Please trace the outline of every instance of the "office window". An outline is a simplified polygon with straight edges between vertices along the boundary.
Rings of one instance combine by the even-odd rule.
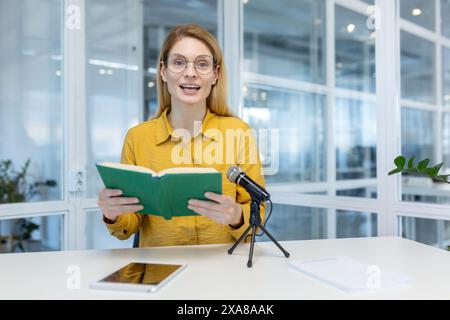
[[[445,112],[444,114],[443,112],[442,128],[443,140],[442,139],[443,160],[445,163],[445,168],[448,172],[450,169],[450,114],[449,112]]]
[[[24,1],[2,0],[0,4],[0,19],[2,27],[0,31],[0,104],[0,161],[11,160],[14,171],[20,171],[29,158],[30,162],[27,172],[27,179],[30,184],[41,183],[33,196],[27,193],[20,202],[33,201],[62,200],[63,175],[63,155],[62,140],[63,136],[62,117],[62,81],[63,77],[62,34],[62,2],[45,0],[41,1],[23,0]],[[54,187],[46,186],[45,181],[54,181]],[[8,197],[2,200],[9,202]]]
[[[0,220],[0,253],[40,252],[43,251],[58,251],[63,249],[63,228],[64,214],[54,214],[56,215],[39,216]]]
[[[369,29],[367,25],[367,16],[359,14],[351,10],[336,5],[335,12],[335,39],[336,45],[335,49],[336,53],[335,69],[336,73],[336,87],[366,92],[375,93],[375,85],[376,81],[375,72],[375,39],[376,35],[375,30]]]
[[[345,184],[337,183],[336,195],[339,196],[373,198],[377,198],[377,186],[376,179],[377,175],[376,164],[376,148],[377,126],[375,121],[372,120],[376,118],[376,108],[374,103],[361,100],[338,98],[336,99],[335,116],[335,132],[336,158],[336,179],[343,182],[347,181]]]
[[[377,198],[377,164],[376,157],[377,149],[376,92],[375,44],[377,32],[368,15],[370,11],[368,5],[365,11],[352,6],[336,5],[334,33],[335,39],[335,67],[336,97],[334,107],[333,123],[334,129],[334,149],[336,161],[336,181],[335,192],[337,196],[350,197]],[[363,1],[372,5],[374,1]]]
[[[278,241],[297,240],[323,239],[327,238],[327,209],[298,206],[275,204],[273,209],[272,216],[266,226],[271,235]],[[260,241],[269,241],[271,240],[265,235],[256,239]]]
[[[409,1],[401,0],[402,10],[402,17],[433,31],[433,35],[408,25],[403,25],[401,33],[401,76],[402,104],[401,119],[402,154],[408,157],[415,156],[417,160],[430,159],[430,166],[448,160],[448,117],[445,109],[450,105],[450,50],[445,45],[445,40],[434,26],[436,11],[435,3],[439,1]],[[406,201],[446,204],[450,204],[450,188],[447,184],[437,183],[426,177],[402,174],[402,199]],[[441,7],[441,16],[446,17],[445,13],[449,10],[448,1],[440,1]],[[447,23],[445,18],[442,22],[442,32],[445,37]],[[442,61],[436,61],[437,50],[442,52]],[[441,173],[448,173],[448,164],[446,164]]]
[[[450,21],[448,18],[450,14],[450,0],[441,0],[441,19],[442,29],[442,33],[445,37],[450,38]]]
[[[244,6],[244,55],[243,118],[255,129],[262,128],[279,129],[279,166],[277,174],[265,177],[273,193],[291,193],[294,198],[297,193],[377,198],[376,169],[376,117],[375,32],[370,27],[368,13],[361,11],[361,3],[336,5],[333,29],[335,40],[335,76],[336,88],[326,87],[330,82],[326,75],[334,74],[326,70],[326,38],[334,35],[326,35],[326,1],[296,1],[283,1],[283,6],[275,6],[269,1],[248,2]],[[286,215],[281,211],[288,210],[290,219],[296,215],[302,215],[302,208],[277,202],[275,214]],[[326,211],[327,231],[336,229],[336,210]],[[292,44],[299,33],[307,49],[293,50]],[[352,225],[343,223],[341,228],[349,228],[348,235],[361,234],[357,231],[350,231]],[[316,28],[311,30],[311,23],[303,23],[306,15],[311,22],[315,20]],[[330,166],[329,159],[332,152],[336,154],[336,163]],[[292,24],[291,19],[294,15],[302,21]],[[326,114],[332,105],[335,114]],[[286,237],[293,240],[299,235],[293,234]],[[326,131],[332,122],[333,133]],[[334,90],[334,96],[328,97],[330,90]],[[325,236],[335,237],[335,231]],[[267,169],[270,160],[263,164]],[[363,1],[369,5],[374,1]],[[319,51],[321,59],[316,58]]]
[[[93,0],[86,2],[86,96],[88,119],[88,197],[96,197],[103,185],[100,180],[94,165],[96,161],[119,162],[123,141],[127,130],[140,122],[145,121],[156,111],[156,64],[160,47],[168,31],[175,25],[185,23],[197,23],[210,30],[213,34],[217,34],[217,1],[185,1],[179,0],[165,1],[147,0],[143,1],[133,0],[128,1],[118,0]],[[203,15],[197,15],[200,10]]]
[[[275,161],[279,163],[278,173],[266,176],[267,182],[313,182],[322,181],[326,178],[325,165],[325,132],[324,97],[319,95],[248,83],[245,85],[243,118],[258,134],[258,129],[268,130],[272,129],[279,130],[279,140],[278,153],[272,148],[273,154],[261,154],[264,167],[270,167],[270,162]],[[279,157],[278,161],[272,157]]]
[[[400,0],[400,14],[401,18],[425,28],[431,30],[435,30],[435,0]]]
[[[337,172],[336,176],[337,180],[347,180],[376,178],[376,121],[372,120],[376,118],[376,109],[374,103],[367,103],[363,101],[338,98],[336,101],[335,116],[336,165]]]
[[[443,54],[442,52],[443,60],[443,72],[442,76],[443,86],[442,84],[443,92],[443,105],[446,107],[450,107],[450,49],[448,48],[443,48]]]
[[[326,28],[325,1],[300,0],[302,1],[282,1],[275,4],[271,1],[250,1],[244,4],[244,84],[242,92],[243,104],[243,117],[255,130],[264,129],[279,130],[279,140],[278,151],[271,147],[272,154],[262,154],[263,167],[273,169],[276,162],[276,173],[266,176],[267,183],[288,183],[292,185],[291,191],[300,191],[298,182],[318,182],[326,180],[326,105],[326,99],[324,95],[311,91],[309,87],[305,87],[306,82],[321,84],[326,83]],[[260,76],[268,76],[268,81],[261,80]]]
[[[415,163],[426,158],[430,159],[430,164],[437,164],[438,160],[436,157],[436,132],[437,116],[434,112],[410,109],[411,108],[402,108],[401,118],[402,124],[402,154],[409,159],[414,155],[417,159]],[[450,188],[446,185],[435,183],[427,177],[402,174],[402,199],[406,201],[421,202],[438,203],[442,204],[446,203],[450,203]],[[447,142],[446,137],[448,134],[448,130],[446,126],[448,119],[447,115],[444,115],[443,122],[443,157],[447,155],[448,151],[444,150]]]
[[[376,139],[377,134],[376,113],[376,82],[375,51],[376,29],[369,24],[368,16],[345,7],[335,5],[335,67],[336,87],[349,90],[344,94],[337,90],[336,94],[334,120],[334,138],[336,161],[336,181],[346,181],[346,183],[336,183],[336,195],[342,196],[377,198],[376,175],[376,150],[377,146]],[[371,95],[359,96],[360,91]]]
[[[296,240],[300,240],[323,239],[333,237],[341,238],[360,237],[368,237],[377,235],[377,215],[373,213],[360,212],[308,207],[279,204],[275,204],[273,210],[272,215],[266,227],[271,234],[279,241]],[[257,240],[264,241],[269,241],[271,240],[265,235]],[[336,225],[334,227],[330,219],[336,215]]]
[[[274,204],[273,215],[269,220],[269,222],[266,226],[271,235],[274,236],[277,241],[300,240],[323,239],[327,238],[327,213],[326,209]],[[257,239],[260,241],[269,241],[271,240],[265,235]]]
[[[336,234],[337,238],[371,237],[377,236],[377,214],[373,213],[339,210],[337,210],[336,219]]]
[[[401,35],[401,88],[402,98],[418,102],[430,103],[432,104],[436,103],[436,83],[435,76],[436,72],[435,55],[436,46],[431,42],[402,30]]]
[[[103,249],[126,248],[132,248],[133,246],[134,234],[129,239],[125,240],[120,240],[111,235],[103,221],[103,216],[101,211],[95,210],[89,210],[84,213],[85,225],[84,234],[85,248],[89,250],[92,249]]]
[[[399,216],[399,232],[403,238],[405,238],[416,241],[439,248],[450,251],[450,221],[444,220],[439,220],[413,217]]]
[[[338,187],[339,189],[335,191],[337,196],[353,197],[368,198],[377,198],[377,184],[376,180],[374,180],[370,182],[364,181],[360,184],[364,187],[356,188],[342,187]]]
[[[402,133],[401,137],[402,141],[402,154],[409,158],[413,156],[420,160],[428,158],[433,162],[436,162],[435,153],[435,134],[434,125],[436,118],[433,112],[407,108],[403,107],[401,111],[401,127]]]
[[[286,79],[300,80],[317,83],[325,83],[326,79],[325,46],[326,39],[325,34],[326,29],[325,12],[325,0],[305,0],[293,1],[283,0],[279,1],[262,0],[244,2],[244,71],[278,77]]]
[[[142,104],[139,94],[142,84],[141,76],[140,53],[142,49],[140,45],[139,7],[136,1],[104,0],[86,1],[86,99],[88,119],[88,148],[88,197],[96,197],[102,185],[95,168],[95,161],[105,161],[118,162],[125,134],[128,128],[139,123],[139,108]]]

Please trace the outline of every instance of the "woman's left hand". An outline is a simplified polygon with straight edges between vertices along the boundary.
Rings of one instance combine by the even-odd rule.
[[[188,200],[188,208],[201,215],[208,217],[214,221],[220,224],[225,225],[230,225],[233,227],[237,228],[243,225],[243,215],[241,206],[230,196],[222,194],[218,194],[210,192],[206,192],[204,196],[214,201],[208,201],[193,199]]]

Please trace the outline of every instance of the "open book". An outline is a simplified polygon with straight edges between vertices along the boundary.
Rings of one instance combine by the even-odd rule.
[[[104,183],[105,187],[112,189],[119,189],[123,191],[122,197],[138,197],[139,203],[145,207],[138,213],[157,215],[169,220],[174,216],[193,216],[198,214],[187,208],[189,199],[209,200],[203,195],[206,192],[222,193],[222,174],[213,168],[189,167],[179,167],[166,169],[159,172],[140,166],[131,165],[107,162],[96,163],[97,169]]]

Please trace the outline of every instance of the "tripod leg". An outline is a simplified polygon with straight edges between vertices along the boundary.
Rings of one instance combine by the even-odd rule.
[[[255,241],[256,230],[257,226],[255,225],[253,225],[252,230],[250,250],[249,255],[249,259],[247,265],[250,269],[252,267],[252,263],[253,253]]]
[[[234,250],[244,238],[250,230],[252,228],[251,224],[246,230],[235,243],[228,251],[228,254],[232,254]]]
[[[283,248],[282,247],[277,241],[267,230],[264,226],[260,225],[259,226],[264,233],[278,246],[278,248],[282,251],[286,258],[290,256],[290,254]]]

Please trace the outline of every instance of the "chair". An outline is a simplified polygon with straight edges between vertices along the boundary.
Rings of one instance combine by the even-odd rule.
[[[138,248],[139,246],[140,231],[139,231],[135,233],[133,243],[133,248]]]

